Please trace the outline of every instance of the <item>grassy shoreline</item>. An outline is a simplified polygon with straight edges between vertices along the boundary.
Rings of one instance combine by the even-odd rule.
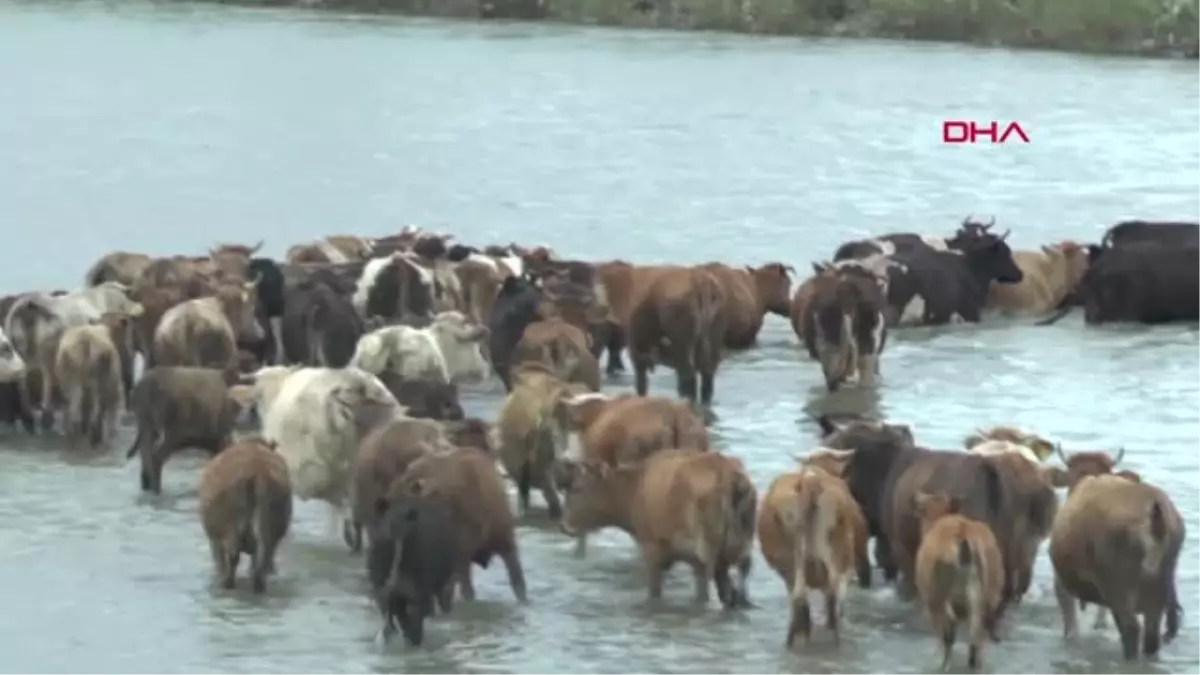
[[[512,19],[602,26],[683,30],[712,30],[753,34],[892,39],[930,41],[1114,55],[1196,58],[1200,41],[1200,0],[257,0],[246,4],[285,5],[464,19]]]

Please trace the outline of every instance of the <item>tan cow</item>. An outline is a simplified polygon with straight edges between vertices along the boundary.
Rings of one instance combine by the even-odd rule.
[[[825,598],[826,618],[835,643],[839,642],[839,623],[845,591],[851,575],[856,572],[861,586],[869,587],[871,570],[867,550],[867,523],[859,507],[840,478],[812,465],[777,477],[769,488],[758,515],[757,529],[760,547],[767,562],[783,579],[791,601],[791,619],[785,643],[791,648],[798,634],[806,644],[812,631],[808,597],[811,590],[822,592]]]
[[[507,570],[510,585],[517,599],[522,603],[526,601],[526,586],[511,512],[503,480],[490,456],[474,448],[458,448],[450,451],[428,454],[414,461],[389,491],[400,489],[412,496],[432,496],[449,502],[455,521],[455,576],[462,599],[472,601],[475,597],[471,568],[473,563],[485,568],[495,554],[500,556]]]
[[[578,383],[593,391],[600,391],[600,369],[599,362],[591,351],[588,336],[578,327],[558,318],[534,322],[525,327],[521,340],[517,344],[510,359],[510,370],[525,362],[536,362],[546,366],[565,382]]]
[[[610,526],[617,527],[631,534],[640,546],[649,582],[649,598],[661,599],[663,574],[677,561],[685,561],[693,567],[696,602],[708,603],[710,581],[716,584],[719,599],[727,608],[749,606],[745,582],[750,569],[756,513],[756,491],[739,460],[719,453],[676,449],[660,451],[640,465],[615,467],[602,463],[584,462],[569,486],[561,528],[570,536]]]
[[[720,283],[726,297],[727,319],[723,341],[725,348],[741,350],[754,346],[766,314],[770,312],[785,318],[789,317],[792,266],[774,262],[755,267],[735,268],[719,263],[709,263],[701,267],[714,275]]]
[[[545,499],[549,516],[556,520],[561,517],[561,507],[552,472],[557,461],[566,452],[572,421],[569,401],[577,394],[586,393],[586,388],[566,382],[540,363],[526,363],[512,371],[513,388],[502,406],[498,416],[496,430],[499,459],[506,472],[517,484],[520,509],[523,515],[528,513],[531,489],[538,489]]]
[[[979,450],[974,450],[988,441],[997,441],[1015,444],[1028,450],[1022,454],[1036,464],[1043,462],[1055,451],[1055,444],[1048,440],[1034,433],[1024,431],[1016,427],[1008,426],[996,426],[985,429],[979,429],[964,440],[965,449],[986,454],[990,452],[987,448],[1000,446],[987,446]]]
[[[1014,251],[1012,257],[1022,272],[1022,281],[1015,284],[991,283],[985,307],[1007,314],[1046,314],[1058,308],[1080,283],[1088,268],[1088,258],[1087,249],[1074,242],[1066,241],[1042,247],[1040,252],[1024,251]]]
[[[1129,662],[1137,659],[1139,651],[1147,657],[1157,654],[1162,642],[1170,642],[1177,635],[1182,611],[1176,588],[1176,568],[1186,532],[1182,518],[1169,496],[1158,487],[1110,473],[1116,461],[1103,457],[1103,453],[1077,453],[1068,460],[1069,494],[1055,521],[1050,542],[1050,555],[1055,571],[1055,590],[1063,620],[1064,635],[1069,638],[1078,634],[1075,602],[1096,604],[1111,611],[1121,637],[1124,658]]]
[[[257,295],[255,291],[256,281],[235,284],[221,284],[216,295],[186,301],[172,307],[163,314],[154,334],[154,365],[191,365],[224,369],[237,367],[237,345],[239,341],[256,342],[264,338],[264,332],[256,316]]]
[[[201,478],[199,490],[201,523],[208,539],[216,573],[225,589],[234,589],[236,569],[242,552],[251,556],[252,589],[257,593],[265,592],[265,578],[274,571],[274,557],[278,544],[288,532],[292,514],[292,498],[289,473],[286,464],[270,445],[256,439],[240,441],[224,449],[207,464]]]
[[[68,440],[74,445],[86,437],[92,447],[111,444],[117,429],[118,415],[125,398],[122,381],[122,366],[120,353],[113,339],[112,329],[104,324],[68,327],[59,343],[54,367],[55,381],[66,399],[67,407],[63,422]]]
[[[426,454],[451,447],[441,424],[433,420],[399,417],[371,430],[361,441],[355,458],[350,488],[351,518],[344,522],[343,537],[353,552],[360,552],[363,545],[363,531],[372,532],[377,516],[376,504],[379,499],[385,497],[390,486],[395,479],[404,474],[410,464]]]
[[[958,498],[942,494],[916,493],[913,503],[920,519],[921,543],[917,553],[916,574],[917,591],[930,619],[934,635],[942,647],[942,670],[948,667],[959,623],[966,622],[969,628],[968,666],[974,669],[981,667],[985,638],[997,639],[995,629],[1002,612],[1005,573],[998,542],[987,525],[958,514]]]
[[[105,255],[90,268],[85,275],[85,286],[96,286],[108,281],[117,281],[130,288],[134,287],[144,270],[149,266],[153,259],[146,254],[117,251]]]

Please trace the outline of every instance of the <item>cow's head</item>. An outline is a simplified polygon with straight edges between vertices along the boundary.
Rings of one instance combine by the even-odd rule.
[[[257,310],[257,278],[251,281],[242,283],[223,283],[217,289],[217,297],[228,320],[234,331],[236,342],[250,344],[259,342],[265,338],[265,331],[259,322]]]
[[[773,262],[756,267],[747,266],[746,270],[752,278],[757,296],[764,309],[779,316],[788,317],[790,311],[792,274],[796,271],[792,266],[777,262]]]
[[[920,523],[920,529],[922,536],[926,534],[938,520],[946,516],[958,514],[961,507],[961,500],[958,496],[941,493],[927,493],[919,491],[913,495],[912,507]]]
[[[953,247],[961,250],[972,270],[981,277],[1001,283],[1019,283],[1023,278],[1023,273],[1013,258],[1012,251],[1005,241],[1010,233],[1007,231],[998,236],[987,232],[974,236],[964,236],[960,234],[954,241]]]
[[[987,429],[980,429],[964,439],[964,447],[969,450],[987,441],[1004,441],[1025,447],[1033,453],[1039,461],[1043,461],[1055,452],[1055,444],[1035,434],[1026,432],[1014,427],[1006,426],[997,426]]]
[[[617,526],[625,524],[640,468],[633,466],[615,467],[603,462],[589,460],[577,464],[569,482],[565,487],[566,496],[560,528],[567,535],[576,536],[608,526]]]
[[[1060,444],[1056,449],[1056,454],[1065,466],[1065,470],[1058,467],[1047,468],[1044,472],[1048,481],[1056,487],[1068,487],[1069,492],[1074,490],[1075,486],[1086,477],[1092,476],[1112,474],[1114,467],[1120,463],[1126,453],[1123,447],[1118,449],[1115,457],[1106,452],[1100,451],[1085,451],[1065,454]]]
[[[865,444],[877,443],[912,446],[915,442],[911,427],[903,424],[894,424],[862,418],[854,418],[840,423],[836,422],[828,415],[822,415],[817,420],[821,433],[823,446],[830,449],[850,450]]]
[[[479,380],[487,378],[491,368],[482,352],[482,342],[489,336],[487,327],[479,325],[457,310],[450,310],[438,314],[428,329],[437,336],[439,344],[444,351],[443,356],[453,376],[471,380]]]

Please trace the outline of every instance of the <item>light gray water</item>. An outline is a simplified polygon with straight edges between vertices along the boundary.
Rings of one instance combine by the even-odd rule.
[[[266,239],[269,252],[323,233],[391,233],[410,223],[449,229],[468,242],[547,242],[567,256],[658,261],[790,262],[803,272],[848,237],[899,230],[947,233],[968,213],[995,214],[1017,248],[1098,234],[1122,217],[1197,219],[1200,127],[1196,65],[929,46],[449,23],[183,5],[0,2],[0,218],[3,222],[2,292],[74,286],[97,256],[117,248],[155,253],[201,252],[214,242]],[[0,429],[0,670],[98,672],[853,672],[924,672],[937,666],[936,644],[914,607],[898,602],[888,588],[851,592],[842,646],[834,649],[822,629],[802,656],[783,650],[786,612],[783,584],[758,560],[750,589],[761,608],[738,615],[690,607],[690,574],[675,571],[664,608],[648,608],[637,549],[618,532],[601,535],[585,561],[572,558],[571,543],[536,519],[519,532],[532,603],[516,606],[500,566],[478,573],[480,600],[428,625],[426,648],[382,650],[371,641],[379,623],[366,595],[362,559],[350,556],[319,506],[302,503],[267,598],[211,590],[209,557],[195,510],[199,458],[181,456],[167,466],[163,499],[139,498],[136,471],[119,450],[93,457]],[[1197,672],[1197,451],[1200,361],[1195,327],[1085,329],[1074,317],[1050,328],[1005,324],[908,333],[889,342],[879,392],[823,393],[818,366],[802,358],[786,322],[771,318],[757,350],[728,360],[717,379],[718,445],[745,459],[761,491],[814,441],[812,410],[873,410],[913,425],[922,443],[949,448],[980,424],[1017,423],[1062,440],[1069,449],[1127,447],[1128,464],[1172,494],[1190,527],[1178,576],[1186,617],[1180,639],[1138,672]],[[1065,645],[1044,552],[1031,596],[1009,616],[1002,643],[989,647],[990,669],[1003,672],[1123,672],[1115,631],[1093,632]],[[1019,120],[1032,144],[942,146],[939,122],[945,118]],[[490,418],[500,402],[495,390],[470,395],[467,412]],[[661,371],[651,387],[669,395],[673,380]]]

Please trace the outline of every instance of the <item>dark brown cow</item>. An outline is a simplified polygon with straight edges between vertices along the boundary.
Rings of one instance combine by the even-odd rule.
[[[1169,496],[1155,486],[1108,473],[1115,461],[1102,459],[1097,452],[1086,462],[1076,454],[1068,470],[1071,480],[1068,497],[1055,522],[1050,543],[1050,555],[1055,571],[1055,591],[1063,618],[1064,634],[1071,638],[1078,632],[1075,600],[1111,610],[1120,634],[1124,658],[1129,661],[1137,660],[1140,640],[1142,653],[1149,657],[1158,653],[1161,642],[1170,642],[1178,633],[1182,611],[1176,588],[1176,567],[1186,532],[1183,520]]]
[[[885,316],[886,300],[876,277],[853,260],[853,264],[825,267],[814,265],[815,276],[798,289],[792,303],[792,324],[811,357],[820,361],[828,390],[834,391],[855,374],[859,382],[868,386],[872,385],[879,371],[879,357],[886,343],[887,331]]]
[[[676,268],[665,266],[634,265],[620,260],[597,264],[594,269],[604,292],[605,303],[609,310],[607,321],[610,329],[607,333],[608,342],[602,345],[598,356],[607,348],[608,354],[606,369],[611,375],[624,370],[620,351],[626,347],[626,329],[640,289],[647,287],[656,276],[664,271]]]
[[[714,392],[715,376],[722,357],[723,343],[727,322],[726,299],[720,283],[711,273],[700,268],[675,268],[661,272],[639,289],[626,326],[626,337],[635,372],[635,387],[638,394],[645,397],[649,388],[648,374],[658,362],[676,370],[677,394],[693,405],[702,405],[709,416]]]
[[[564,381],[581,384],[593,391],[600,391],[600,369],[598,361],[591,351],[588,336],[577,327],[561,319],[552,318],[529,324],[525,329],[522,337],[514,349],[510,362],[510,371],[514,371],[523,363],[540,363]]]
[[[441,421],[463,420],[464,412],[460,403],[457,385],[453,383],[444,383],[427,380],[405,380],[391,370],[385,370],[375,375],[392,394],[400,405],[405,407],[409,416]]]
[[[471,567],[473,563],[485,568],[495,554],[500,556],[505,565],[514,595],[522,603],[526,601],[526,586],[511,512],[503,480],[490,456],[472,448],[459,448],[448,452],[428,454],[416,460],[399,480],[399,488],[407,494],[446,500],[454,516],[455,579],[463,599],[469,601],[475,598]]]
[[[261,594],[266,588],[266,577],[274,571],[274,559],[277,546],[288,532],[292,515],[292,498],[290,476],[285,462],[274,450],[273,446],[256,439],[240,441],[225,449],[210,461],[202,474],[199,489],[201,523],[209,541],[214,566],[224,588],[234,589],[236,571],[241,553],[251,556],[252,589]]]
[[[785,318],[789,316],[792,266],[774,262],[755,267],[735,268],[719,263],[709,263],[701,267],[713,274],[721,284],[726,300],[727,319],[723,342],[725,348],[739,350],[754,347],[765,316],[769,312]]]

